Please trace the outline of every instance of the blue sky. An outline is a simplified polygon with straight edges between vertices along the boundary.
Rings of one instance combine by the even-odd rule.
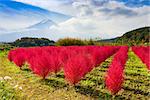
[[[56,7],[55,6],[55,5],[59,5],[62,6],[66,5],[68,5],[66,6],[71,5],[75,2],[92,2],[90,3],[96,6],[100,6],[109,2],[116,1],[114,2],[122,3],[126,6],[131,8],[140,7],[146,6],[150,6],[150,4],[149,0],[0,0],[1,1],[16,1],[25,3],[34,5],[39,7],[46,8],[47,10],[48,6],[47,8],[48,5],[50,8],[51,9],[53,10],[54,8],[52,9],[51,7]],[[66,12],[68,12],[67,10]],[[64,13],[63,11],[62,13]],[[61,13],[61,10],[60,11]]]
[[[57,23],[59,25],[57,26],[52,26],[48,31],[44,30],[44,32],[48,34],[47,36],[51,37],[49,33],[56,33],[58,38],[71,36],[86,37],[90,36],[91,37],[96,37],[98,36],[102,38],[111,38],[115,37],[120,36],[124,33],[133,29],[134,29],[146,26],[150,26],[150,19],[149,21],[150,13],[150,5],[149,0],[12,0],[10,1],[15,1],[18,3],[13,3],[8,0],[0,0],[0,5],[2,2],[7,3],[7,6],[5,6],[5,13],[2,13],[0,17],[0,29],[5,28],[18,30],[23,28],[28,27],[48,18],[48,19],[53,21]],[[63,18],[64,16],[68,16],[68,20],[59,23],[58,19],[55,19],[51,17],[50,18],[46,16],[46,12],[53,13],[51,12],[56,13],[53,17]],[[8,14],[8,8],[13,13],[17,13],[17,15],[9,17]],[[8,19],[5,18],[7,17],[1,17],[2,15],[5,16],[7,15]],[[0,10],[0,14],[1,12],[3,10]],[[42,13],[44,12],[45,14]],[[40,17],[43,16],[45,17]]]
[[[145,5],[150,5],[150,1],[148,0],[115,0],[118,1],[126,3],[124,4],[131,7],[133,6],[134,7],[139,7]]]
[[[113,1],[124,2],[125,4],[126,5],[132,7],[139,7],[144,5],[148,5],[149,6],[150,5],[150,1],[148,0],[91,0],[97,2],[102,2],[100,1],[104,2]],[[55,1],[67,4],[71,3],[76,0],[48,0],[51,1]],[[1,1],[14,1],[12,0],[0,0]],[[31,1],[33,0],[29,0],[27,1]],[[85,1],[86,1],[87,0],[85,0]]]

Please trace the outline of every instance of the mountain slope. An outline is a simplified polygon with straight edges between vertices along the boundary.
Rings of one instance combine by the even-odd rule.
[[[51,11],[49,11],[45,9],[38,7],[27,4],[25,4],[23,3],[10,0],[0,0],[0,23],[1,21],[0,26],[3,28],[14,27],[16,26],[17,28],[21,26],[22,27],[26,27],[32,25],[32,24],[40,21],[44,19],[49,19],[57,23],[59,23],[67,20],[72,17],[70,16],[59,13]],[[26,25],[26,24],[30,24],[31,25]],[[2,27],[3,26],[5,27]]]
[[[32,25],[26,28],[29,29],[49,29],[51,26],[56,25],[58,25],[56,23],[51,20],[47,19],[45,19],[36,24]]]
[[[148,43],[150,39],[150,27],[144,27],[140,28],[127,32],[120,37],[113,38],[111,39],[101,40],[99,41],[106,42],[110,42],[125,43],[136,43],[134,44],[138,43],[142,43],[140,42],[144,43]]]
[[[145,42],[149,42],[150,38],[150,27],[143,27],[141,28],[140,28],[130,31],[126,33],[122,36],[116,39],[117,41],[122,40],[125,42],[132,41],[136,41],[143,42],[141,41]]]

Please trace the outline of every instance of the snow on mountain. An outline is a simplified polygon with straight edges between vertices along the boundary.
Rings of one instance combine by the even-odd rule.
[[[34,24],[34,23],[38,23],[40,21],[44,19],[49,19],[57,23],[59,23],[67,20],[71,18],[71,16],[47,10],[42,8],[27,4],[23,3],[10,0],[0,0],[0,23],[1,21],[0,25],[2,28],[11,29],[15,29],[27,27]]]
[[[54,25],[57,26],[57,24],[51,20],[49,19],[45,19],[36,24],[32,25],[26,28],[29,29],[48,29],[52,26]]]
[[[46,30],[51,28],[51,26],[58,26],[56,23],[49,19],[45,19],[41,21],[30,26],[23,28],[14,29],[8,30],[5,29],[0,27],[0,36],[1,34],[4,35],[2,34],[15,33],[20,33],[31,32],[36,33],[33,31],[39,31]]]

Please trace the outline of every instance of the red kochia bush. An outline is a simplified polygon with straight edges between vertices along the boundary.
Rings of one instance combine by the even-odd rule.
[[[8,59],[11,63],[13,61],[13,57],[15,52],[15,50],[10,50],[8,54]]]
[[[60,71],[62,66],[63,66],[59,52],[60,51],[52,51],[54,52],[50,55],[49,56],[49,62],[53,73],[54,72],[55,74]]]
[[[33,57],[32,58],[30,61],[30,69],[36,74],[42,77],[43,77],[43,79],[47,78],[45,77],[48,76],[49,72],[53,71],[52,70],[50,62],[51,63],[49,60],[49,54],[46,52],[41,52],[41,54],[39,55],[37,55]]]
[[[128,47],[126,46],[122,46],[119,50],[115,55],[111,64],[109,67],[106,77],[105,84],[106,82],[106,87],[109,89],[112,94],[116,94],[121,88],[124,78],[123,77],[123,72],[125,63],[127,59]]]
[[[92,59],[94,63],[94,65],[95,67],[102,63],[103,62],[112,55],[119,49],[119,47],[115,47],[111,46],[113,47],[109,46],[111,47],[105,46],[103,47],[94,47],[92,53],[91,51],[92,55]]]
[[[24,48],[18,48],[14,50],[10,50],[8,54],[8,57],[9,61],[13,62],[18,66],[21,68],[25,62],[26,60],[26,55],[25,57],[26,53],[25,54],[26,49]]]
[[[132,51],[141,59],[143,63],[145,63],[148,69],[149,71],[150,69],[150,47],[149,46],[145,47],[146,46],[141,46],[137,47],[139,46],[134,46],[133,48],[132,46]]]
[[[45,79],[47,75],[51,72],[57,73],[57,72],[61,70],[62,64],[62,63],[59,53],[60,52],[57,48],[53,48],[53,52],[47,52],[50,50],[45,50],[43,47],[41,50],[37,50],[35,54],[34,55],[30,55],[32,56],[30,60],[29,59],[30,68],[32,71]]]
[[[23,53],[21,54],[22,53],[15,55],[14,59],[13,57],[13,62],[19,67],[21,68],[25,63],[26,59],[25,61],[25,57],[23,57],[24,54]]]
[[[70,82],[70,83],[75,85],[75,84],[79,82],[77,81],[80,81],[82,77],[84,77],[86,74],[87,73],[90,71],[93,65],[92,65],[90,57],[86,56],[88,55],[82,54],[77,54],[79,55],[74,55],[74,57],[71,57],[67,62],[64,67],[64,69],[65,79]]]

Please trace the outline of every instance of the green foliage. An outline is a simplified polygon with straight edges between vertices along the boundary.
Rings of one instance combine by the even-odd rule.
[[[22,47],[26,47],[39,46],[47,46],[54,45],[55,42],[52,40],[51,40],[44,38],[30,38],[26,37],[24,38],[18,39],[12,43],[13,46]]]
[[[8,83],[0,81],[0,99],[3,100],[16,100],[17,98],[16,93],[15,93],[13,88],[6,84]]]
[[[144,27],[142,28],[136,29],[128,32],[126,33],[122,36],[115,39],[113,40],[116,42],[122,44],[128,44],[129,46],[138,45],[148,44],[150,39],[150,27]]]
[[[0,51],[9,50],[13,48],[13,46],[11,44],[7,43],[0,43]]]
[[[73,38],[66,38],[62,39],[59,39],[56,43],[56,45],[61,46],[68,46],[75,45],[79,46],[88,45],[95,45],[95,41],[91,40],[93,39],[88,40],[84,40]]]
[[[97,43],[93,40],[91,39],[89,40],[85,40],[85,43],[88,45],[95,45]]]
[[[110,39],[98,40],[96,41],[102,44],[107,44],[111,45],[109,44],[116,45],[126,45],[130,46],[137,45],[150,45],[150,41],[149,43],[150,39],[150,27],[142,27],[144,28],[139,28],[128,32],[126,33],[122,36]]]

